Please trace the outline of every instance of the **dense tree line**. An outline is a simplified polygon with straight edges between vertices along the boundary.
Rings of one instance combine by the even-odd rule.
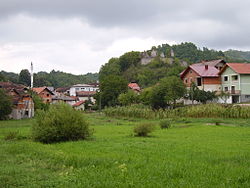
[[[83,75],[75,75],[68,73],[57,71],[52,70],[50,73],[44,72],[39,72],[34,74],[34,87],[51,86],[55,87],[56,88],[61,87],[65,87],[81,83],[87,83],[96,82],[98,79],[98,73],[90,73]],[[30,86],[30,72],[26,69],[24,69],[18,74],[2,71],[0,73],[0,81],[10,81],[14,83],[21,84],[28,86]]]

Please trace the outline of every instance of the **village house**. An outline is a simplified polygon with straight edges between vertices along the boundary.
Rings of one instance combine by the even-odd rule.
[[[32,88],[33,91],[37,93],[39,97],[43,100],[44,103],[52,103],[52,97],[54,94],[53,92],[46,87],[40,87],[36,88]]]
[[[77,93],[80,92],[95,92],[99,90],[99,84],[78,84],[76,85],[72,85],[74,86],[70,87],[70,96],[77,96]]]
[[[200,64],[192,64],[181,73],[180,76],[183,81],[183,82],[187,88],[190,88],[193,82],[194,83],[195,83],[198,88],[202,90],[209,91],[220,91],[221,89],[221,80],[219,74],[218,76],[219,70],[213,66]]]
[[[55,91],[55,92],[69,96],[70,92],[70,87],[63,87],[61,88],[57,88]]]
[[[22,85],[16,84],[9,82],[0,82],[0,88],[4,89],[11,97],[13,106],[11,114],[8,116],[12,119],[16,119],[31,118],[34,116],[34,103],[32,97],[28,92],[28,88]]]
[[[61,102],[68,103],[66,104],[72,105],[78,102],[76,101],[79,101],[79,98],[77,97],[71,96],[67,96],[63,94],[59,94],[55,93],[56,94],[52,96],[52,104],[55,104]]]
[[[139,85],[136,83],[129,83],[128,86],[128,88],[132,90],[137,93],[140,93],[141,89]]]
[[[89,100],[93,103],[95,103],[96,99],[95,101],[94,96],[95,95],[98,90],[99,92],[99,84],[97,83],[92,83],[90,84],[80,84],[74,85],[71,87],[70,88],[70,96],[74,96],[79,98],[80,101],[85,101]]]
[[[246,63],[227,63],[218,74],[221,76],[222,88],[223,91],[229,93],[230,95],[227,101],[227,103],[229,103],[250,102],[250,64]]]
[[[85,101],[78,101],[78,102],[72,105],[72,106],[74,109],[84,111],[85,109]]]

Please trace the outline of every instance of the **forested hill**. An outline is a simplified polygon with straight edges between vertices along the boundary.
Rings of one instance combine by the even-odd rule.
[[[127,82],[136,82],[140,84],[143,88],[152,86],[158,82],[161,79],[168,76],[179,76],[180,72],[186,68],[189,64],[196,63],[204,60],[227,59],[222,51],[218,51],[206,48],[199,49],[195,44],[191,43],[182,43],[177,45],[162,44],[147,51],[141,52],[130,52],[126,53],[118,58],[111,58],[108,63],[102,66],[99,73],[100,81],[104,80],[106,76],[110,75],[114,75],[121,76],[126,79]]]
[[[250,62],[250,51],[245,51],[231,50],[227,50],[229,51],[225,51],[224,53],[226,56],[227,57],[232,60],[235,61],[244,61],[242,62],[246,61]]]
[[[54,71],[54,70],[49,73],[45,72],[39,72],[35,74],[34,75],[34,87],[48,86],[52,86],[56,88],[61,87],[65,87],[81,83],[89,83],[96,82],[98,79],[98,73],[88,73],[84,75],[76,75],[59,71]],[[20,74],[13,73],[2,71],[0,73],[0,80],[7,81],[11,81],[11,82],[23,84],[28,86],[30,82],[30,75],[29,70],[25,69],[20,72]]]

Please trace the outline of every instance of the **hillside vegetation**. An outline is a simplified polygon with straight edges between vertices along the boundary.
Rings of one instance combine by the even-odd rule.
[[[52,71],[48,73],[46,72],[39,72],[35,74],[34,75],[34,87],[48,86],[52,86],[56,88],[61,87],[65,87],[81,83],[89,83],[96,82],[98,79],[98,73],[88,73],[84,75],[76,75],[59,71],[52,70]],[[29,86],[30,82],[30,76],[29,71],[27,69],[20,71],[20,74],[13,73],[9,72],[1,71],[0,74],[3,77],[5,77],[1,79],[5,81],[10,81],[16,83],[20,83]],[[20,77],[21,74],[24,77]]]
[[[228,58],[233,60],[236,61],[244,61],[242,62],[246,61],[250,62],[250,51],[245,51],[231,50],[227,50],[229,51],[225,51],[224,53]]]
[[[152,47],[152,49],[142,53],[140,52],[128,52],[124,54],[118,58],[111,58],[106,64],[102,66],[99,73],[100,81],[102,81],[106,76],[111,75],[118,75],[122,76],[129,82],[136,82],[144,88],[154,85],[161,79],[165,77],[172,76],[179,76],[179,73],[189,64],[196,63],[202,60],[225,59],[225,56],[222,51],[211,50],[207,48],[199,49],[195,44],[191,43],[180,43],[182,44],[169,46],[168,44],[163,44],[156,47]],[[143,64],[141,61],[146,58],[151,60],[148,64]],[[153,56],[151,55],[156,52],[156,55]]]

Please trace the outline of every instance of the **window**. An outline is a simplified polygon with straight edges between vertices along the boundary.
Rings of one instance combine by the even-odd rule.
[[[188,79],[186,77],[185,79],[185,83],[188,83]]]
[[[246,95],[245,98],[250,98],[250,95]]]
[[[234,94],[235,94],[235,86],[231,86],[231,93]]]
[[[225,82],[228,81],[228,76],[224,76],[224,80]]]
[[[49,97],[49,94],[47,94],[47,97]]]
[[[202,84],[201,78],[197,78],[197,86],[201,86]]]
[[[233,75],[232,78],[233,81],[237,81],[238,79],[238,75]]]
[[[190,79],[190,83],[192,83],[193,82],[192,77]]]
[[[224,87],[224,91],[227,92],[228,91],[228,87]]]
[[[192,74],[192,70],[191,69],[189,73]]]

